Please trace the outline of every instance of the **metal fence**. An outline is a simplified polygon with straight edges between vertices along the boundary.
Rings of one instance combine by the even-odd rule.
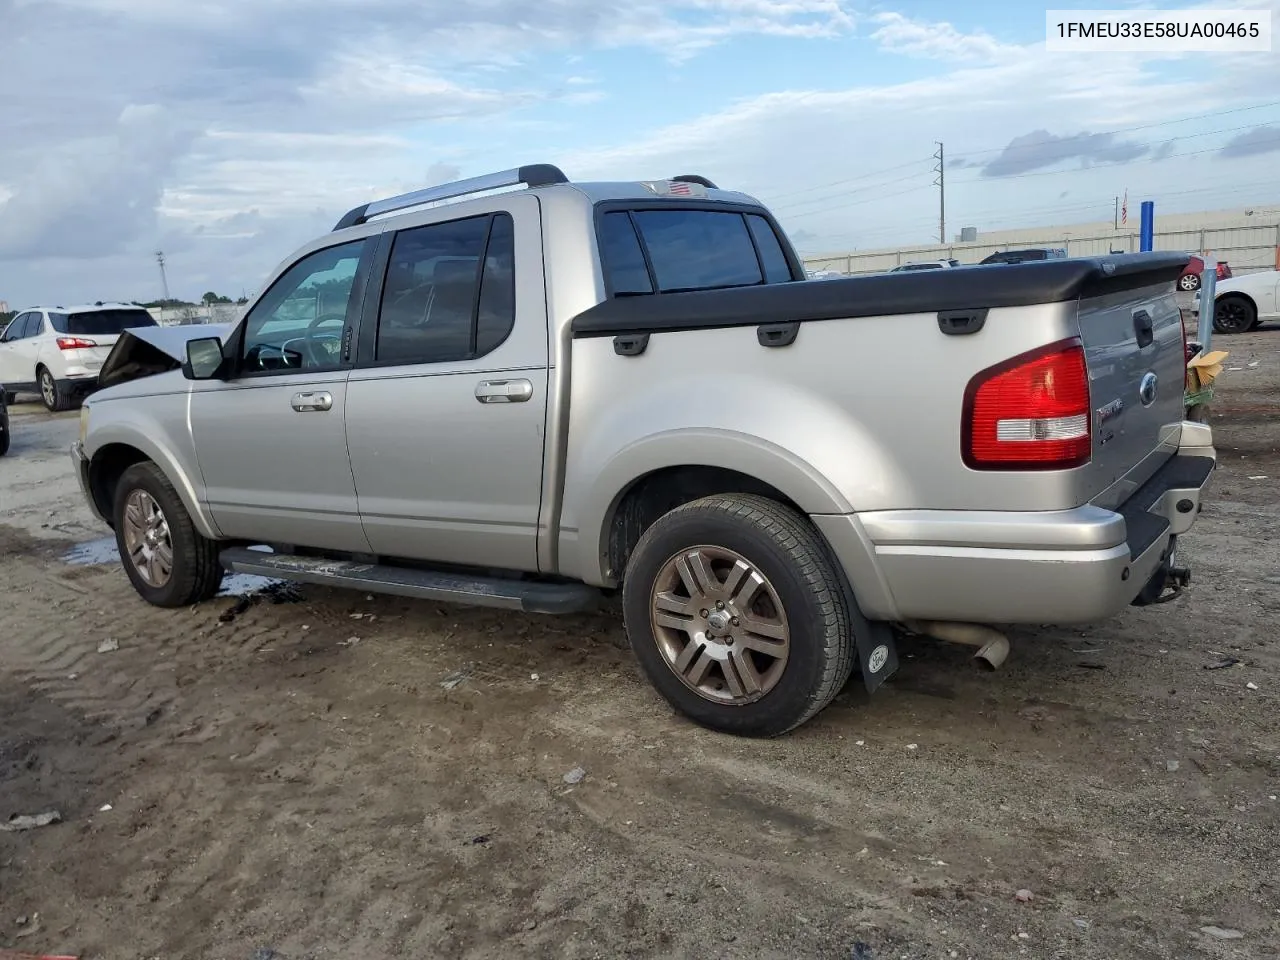
[[[827,272],[850,275],[883,272],[905,263],[954,258],[963,263],[977,263],[990,254],[1004,250],[1043,247],[1065,248],[1069,256],[1103,255],[1113,252],[1135,252],[1140,249],[1138,231],[1113,231],[1090,236],[1052,235],[1047,233],[1039,240],[939,244],[905,248],[857,252],[804,258],[806,268],[812,272]],[[1280,222],[1248,226],[1156,232],[1154,239],[1154,249],[1209,254],[1228,263],[1234,274],[1245,274],[1262,270],[1280,269]]]
[[[149,312],[160,326],[217,323],[230,323],[238,319],[244,307],[236,304],[209,304],[183,307],[163,308],[147,308]]]

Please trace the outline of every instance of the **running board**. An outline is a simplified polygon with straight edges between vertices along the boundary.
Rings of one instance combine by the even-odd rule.
[[[411,568],[262,552],[245,548],[226,548],[218,556],[222,566],[231,572],[314,584],[349,588],[397,596],[522,611],[529,613],[565,614],[594,610],[602,596],[598,590],[581,583],[551,583],[463,575]]]

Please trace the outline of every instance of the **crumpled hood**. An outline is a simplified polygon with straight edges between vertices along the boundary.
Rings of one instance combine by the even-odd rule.
[[[105,360],[99,373],[98,383],[100,388],[106,388],[144,377],[179,369],[185,360],[187,341],[210,337],[223,338],[235,325],[223,323],[129,328],[122,333]]]

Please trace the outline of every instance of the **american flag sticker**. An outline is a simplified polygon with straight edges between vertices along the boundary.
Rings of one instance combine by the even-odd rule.
[[[692,184],[680,181],[667,181],[667,193],[674,196],[693,196]]]

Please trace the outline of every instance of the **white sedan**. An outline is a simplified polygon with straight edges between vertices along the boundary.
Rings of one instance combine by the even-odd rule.
[[[1271,320],[1280,320],[1280,269],[1237,275],[1216,283],[1213,331],[1222,334],[1242,333],[1252,330],[1262,323]],[[1198,292],[1195,301],[1195,307],[1198,313],[1200,297]]]

